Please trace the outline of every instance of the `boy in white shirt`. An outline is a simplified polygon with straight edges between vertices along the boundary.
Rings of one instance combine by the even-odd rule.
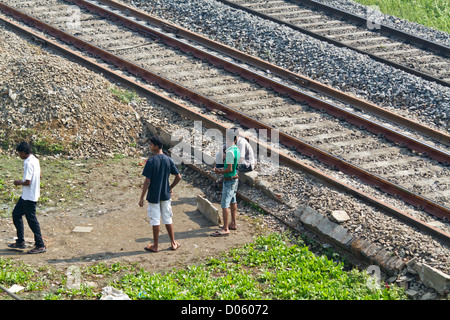
[[[238,171],[242,172],[246,172],[253,171],[255,168],[256,161],[253,149],[251,145],[247,140],[242,134],[242,130],[236,127],[234,127],[229,130],[233,130],[237,132],[238,136],[236,144],[240,152],[240,158],[238,162]],[[224,158],[225,160],[225,150],[226,148],[224,144],[223,150],[219,150],[216,155],[216,168],[223,168]]]
[[[252,147],[248,141],[243,137],[239,136],[236,144],[240,151],[241,156],[239,160],[238,169],[241,172],[246,172],[253,171],[255,167],[255,162],[254,153]]]
[[[36,216],[36,207],[40,194],[40,176],[41,176],[39,160],[31,153],[31,149],[27,142],[22,142],[17,146],[16,150],[19,154],[20,158],[24,160],[24,168],[23,179],[14,181],[14,185],[23,185],[22,194],[15,207],[12,214],[13,218],[13,221],[17,231],[17,238],[16,242],[8,245],[8,247],[16,249],[25,249],[24,228],[22,216],[25,215],[30,229],[33,231],[35,240],[35,248],[28,251],[27,253],[33,254],[46,252],[46,248],[42,237],[39,223]]]

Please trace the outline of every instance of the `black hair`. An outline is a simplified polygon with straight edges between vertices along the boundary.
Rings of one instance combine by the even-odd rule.
[[[27,142],[23,141],[16,147],[16,151],[19,152],[25,152],[27,154],[31,154],[31,148]]]
[[[161,137],[156,135],[150,138],[150,142],[154,145],[158,147],[160,149],[164,148],[163,147],[163,141]]]
[[[237,139],[240,133],[240,132],[239,128],[235,127],[233,127],[229,129],[228,128],[226,134],[228,139],[231,141],[233,141],[235,144],[237,141]]]

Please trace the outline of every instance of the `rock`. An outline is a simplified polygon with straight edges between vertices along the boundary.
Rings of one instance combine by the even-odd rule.
[[[70,156],[92,156],[99,157],[108,152],[114,153],[117,149],[132,156],[139,151],[131,148],[130,144],[137,141],[141,129],[140,118],[136,116],[137,111],[123,102],[116,100],[111,91],[113,84],[106,81],[101,75],[86,69],[60,56],[54,55],[43,50],[38,53],[25,41],[13,33],[1,28],[0,41],[6,52],[15,52],[3,55],[0,61],[0,112],[2,116],[0,120],[0,130],[7,135],[11,129],[23,127],[29,131],[39,127],[40,135],[53,143],[66,145]],[[6,82],[8,87],[3,87]]]
[[[350,218],[346,211],[342,210],[334,210],[336,211],[332,211],[331,216],[333,221],[337,222],[338,223],[342,223],[347,221],[351,219]]]
[[[8,290],[13,293],[17,293],[23,290],[24,288],[25,290],[25,287],[15,284],[8,289]]]
[[[419,292],[415,290],[411,289],[409,289],[405,291],[406,294],[409,299],[416,300],[419,296]]]
[[[9,91],[9,96],[12,101],[15,101],[17,97],[17,94],[12,92],[11,88]]]
[[[420,280],[427,286],[432,288],[438,292],[439,294],[443,294],[449,290],[450,290],[450,276],[430,266],[421,263],[417,263],[414,268],[418,273]]]
[[[437,296],[435,293],[427,292],[429,293],[424,294],[421,298],[420,300],[435,300]]]
[[[131,300],[128,295],[119,290],[109,286],[102,289],[102,297],[99,299],[102,300]]]

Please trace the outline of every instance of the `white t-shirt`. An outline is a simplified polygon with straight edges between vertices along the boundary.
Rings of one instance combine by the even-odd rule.
[[[37,202],[39,198],[40,194],[40,166],[39,161],[34,155],[30,154],[28,158],[24,162],[24,166],[23,181],[29,180],[31,181],[30,185],[22,187],[22,199]]]
[[[255,164],[254,152],[250,144],[245,138],[239,137],[238,136],[237,142],[236,144],[240,152],[241,158],[238,163],[241,164],[245,164],[249,165],[251,164]]]

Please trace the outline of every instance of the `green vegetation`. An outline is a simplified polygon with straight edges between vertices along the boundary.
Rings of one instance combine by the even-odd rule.
[[[21,129],[17,130],[9,129],[0,129],[0,149],[6,150],[11,149],[15,150],[15,148],[21,141],[25,141],[29,142],[33,153],[45,155],[66,154],[68,150],[61,144],[53,141],[48,137],[44,135],[37,130],[29,129]]]
[[[140,269],[135,265],[122,266],[118,262],[109,266],[104,263],[88,266],[83,266],[80,275],[83,280],[77,289],[67,289],[67,275],[62,271],[52,270],[48,267],[37,272],[28,266],[0,258],[0,284],[6,285],[15,283],[26,286],[28,292],[41,291],[40,296],[46,299],[97,299],[101,297],[102,286],[110,285],[126,293],[133,299],[181,299],[200,300],[221,299],[234,300],[238,299],[325,300],[343,299],[348,300],[397,300],[406,298],[403,290],[394,285],[368,285],[370,277],[367,273],[354,270],[347,272],[343,270],[343,265],[313,253],[302,242],[292,245],[286,236],[276,233],[258,238],[255,242],[229,252],[219,257],[213,258],[198,266],[191,266],[162,273]],[[101,285],[91,285],[99,280],[103,281]]]
[[[129,103],[133,101],[139,102],[140,100],[139,95],[134,91],[130,91],[125,89],[121,89],[115,86],[110,89],[113,94],[118,100],[128,104]]]
[[[134,299],[199,299],[203,300],[216,299],[284,299],[288,300],[309,299],[323,299],[327,300],[342,299],[349,300],[358,299],[404,299],[404,294],[400,289],[392,286],[388,288],[383,285],[375,289],[367,285],[369,276],[365,273],[354,270],[350,272],[343,271],[343,264],[333,262],[324,256],[316,256],[304,244],[290,245],[286,237],[277,233],[266,237],[260,237],[255,242],[240,249],[234,249],[221,258],[212,258],[205,264],[198,266],[193,266],[163,274],[149,272],[141,269],[137,274],[127,274],[115,285]]]
[[[24,290],[30,291],[41,290],[45,287],[45,283],[40,279],[35,277],[35,270],[21,262],[15,262],[10,259],[5,259],[0,256],[0,284],[6,286],[16,284],[24,286],[26,289]]]
[[[357,2],[366,5],[374,5],[378,6],[380,11],[383,13],[398,17],[449,33],[450,33],[450,0],[354,0]]]
[[[54,205],[63,203],[67,205],[74,201],[81,199],[86,191],[86,184],[83,176],[86,172],[84,165],[87,161],[77,161],[82,166],[76,166],[70,160],[60,159],[56,159],[48,160],[39,156],[42,174],[41,181],[41,196],[38,203],[38,206]],[[22,191],[22,187],[13,185],[13,181],[22,178],[23,170],[23,161],[18,157],[10,157],[1,155],[0,158],[0,217],[10,217],[12,210],[20,196]]]

